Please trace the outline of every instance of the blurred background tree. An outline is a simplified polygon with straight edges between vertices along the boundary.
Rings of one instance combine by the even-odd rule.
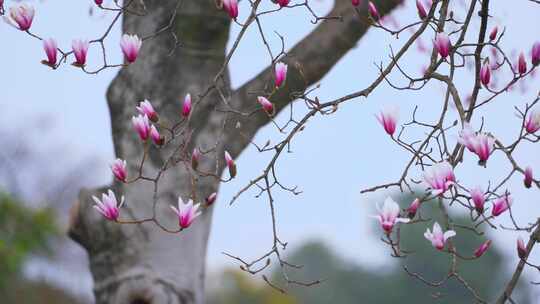
[[[342,258],[339,253],[333,251],[330,247],[319,241],[310,241],[292,252],[288,259],[291,263],[298,262],[304,266],[302,271],[289,274],[292,279],[307,281],[321,279],[323,283],[310,287],[298,287],[290,286],[286,295],[281,294],[263,282],[255,280],[241,270],[229,270],[222,273],[217,280],[221,283],[210,291],[209,304],[255,303],[274,304],[280,303],[293,304],[326,304],[330,303],[343,304],[374,303],[380,304],[403,303],[475,303],[474,297],[463,285],[452,278],[442,286],[437,288],[431,287],[412,277],[403,270],[404,265],[411,271],[420,273],[427,280],[434,283],[441,280],[449,273],[451,255],[436,251],[423,236],[426,227],[433,225],[429,222],[402,226],[402,249],[413,248],[417,251],[404,258],[389,259],[389,266],[381,269],[367,268]],[[502,255],[495,243],[479,260],[469,261],[458,260],[458,270],[483,298],[492,301],[488,296],[498,295],[505,279],[509,277],[509,269],[505,268]],[[464,256],[472,256],[474,251],[488,236],[475,236],[472,232],[464,233],[457,228],[457,236],[453,241],[458,251]],[[442,223],[432,206],[438,202],[425,202],[420,209],[421,218],[437,220]],[[529,290],[521,289],[516,295],[516,303],[533,303],[529,298]],[[401,196],[398,201],[404,209],[414,198],[410,196]],[[382,236],[380,228],[373,219],[373,235]],[[465,224],[468,218],[465,214],[457,219],[456,224]],[[281,274],[275,270],[271,275],[275,281],[279,281]]]

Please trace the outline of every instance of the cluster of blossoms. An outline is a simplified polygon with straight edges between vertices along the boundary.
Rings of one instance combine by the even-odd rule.
[[[43,39],[43,48],[47,58],[41,62],[53,68],[57,68],[58,61],[58,53],[61,51],[64,57],[72,53],[75,58],[72,64],[77,67],[85,67],[87,60],[87,55],[90,44],[89,40],[74,39],[71,44],[71,51],[67,53],[60,50],[54,38]],[[4,16],[4,21],[19,30],[24,31],[29,31],[33,21],[35,13],[34,7],[26,3],[19,3],[10,7],[8,16]],[[136,35],[124,34],[121,39],[120,46],[127,63],[132,63],[136,61],[143,41]],[[101,5],[98,1],[95,3]]]
[[[145,143],[149,138],[158,146],[163,145],[165,141],[164,137],[160,135],[156,125],[159,121],[159,115],[150,101],[144,99],[136,107],[139,116],[132,116],[132,124],[140,139]],[[96,205],[93,207],[108,220],[123,223],[119,219],[120,209],[124,203],[123,195],[119,204],[112,190],[108,190],[107,194],[103,194],[101,200],[93,196]],[[195,204],[191,199],[185,203],[179,196],[178,207],[171,206],[171,210],[177,215],[179,222],[179,226],[181,230],[189,227],[195,219],[201,214],[200,207],[200,203]],[[128,176],[127,161],[120,159],[116,159],[111,165],[111,170],[115,178],[122,183],[129,183]],[[227,150],[224,154],[225,163],[229,171],[230,178],[234,178],[237,173],[236,163]],[[192,109],[192,102],[191,95],[187,94],[183,102],[180,115],[185,119],[188,119]],[[191,157],[191,165],[194,170],[198,169],[202,154],[198,148],[194,148]],[[204,199],[207,207],[211,206],[217,200],[217,193],[214,192]]]

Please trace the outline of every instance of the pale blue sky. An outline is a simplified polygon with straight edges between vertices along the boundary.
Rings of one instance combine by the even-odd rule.
[[[415,104],[420,106],[419,116],[427,120],[435,119],[442,100],[443,90],[440,84],[433,82],[422,92],[396,92],[384,84],[366,100],[360,99],[344,104],[334,116],[312,119],[305,130],[294,141],[292,154],[283,155],[278,164],[280,179],[288,185],[298,185],[305,193],[295,197],[283,192],[275,192],[279,232],[282,239],[294,246],[310,238],[324,239],[345,256],[366,265],[376,267],[389,263],[388,251],[368,229],[372,220],[368,216],[376,212],[371,199],[384,197],[384,191],[370,198],[359,194],[361,188],[396,180],[409,156],[389,141],[373,116],[385,104],[399,104],[402,120],[408,119]],[[106,184],[110,179],[108,165],[113,158],[109,121],[105,98],[106,87],[117,72],[114,68],[90,77],[67,65],[54,72],[39,63],[43,56],[41,43],[3,24],[0,28],[3,46],[0,50],[2,65],[1,92],[2,123],[13,125],[22,124],[43,114],[49,114],[59,126],[36,145],[54,144],[55,140],[69,140],[69,157],[76,159],[90,156],[102,158],[102,175],[95,180]],[[237,179],[222,186],[216,208],[208,255],[210,269],[236,265],[220,253],[226,251],[248,258],[263,254],[271,244],[271,225],[267,202],[263,199],[255,199],[250,192],[231,207],[226,204],[233,194],[251,178],[260,174],[268,157],[249,147],[237,160],[239,174]],[[387,61],[390,41],[396,48],[407,36],[396,42],[380,31],[372,30],[332,70],[321,82],[317,95],[323,101],[362,89],[376,77],[374,62]],[[68,48],[73,38],[92,38],[98,36],[109,23],[113,15],[99,13],[93,16],[87,15],[93,1],[77,1],[68,6],[52,1],[38,2],[33,31],[45,37],[55,37],[61,47]],[[540,39],[536,5],[523,1],[495,1],[492,13],[507,29],[504,45],[528,51],[534,40]],[[513,106],[530,102],[538,90],[538,78],[528,84],[529,91],[525,95],[510,93],[482,111],[486,118],[485,128],[504,141],[513,138],[519,130],[520,122],[513,114]],[[238,87],[268,65],[269,59],[256,30],[250,29],[232,60],[230,68],[233,86]],[[290,47],[313,28],[307,13],[298,8],[262,18],[263,24],[274,47],[279,48],[275,30],[286,37],[286,46]],[[495,176],[498,181],[508,168],[501,154],[494,154],[486,169],[476,166],[476,159],[471,156],[456,172],[457,178],[466,184],[487,186],[486,176]],[[521,178],[514,178],[509,185],[515,199],[514,212],[521,223],[532,221],[539,213],[538,190],[524,190]],[[498,229],[494,244],[508,254],[510,268],[515,266],[515,235]],[[518,161],[540,172],[539,146],[528,144],[516,152]],[[116,26],[108,39],[109,58],[113,61],[121,61],[119,47],[120,27]],[[427,58],[414,52],[405,60],[408,71],[417,75]],[[393,14],[402,23],[417,19],[413,1],[406,1],[409,5]],[[268,138],[276,140],[277,131],[269,125],[257,134],[256,141],[263,144]],[[314,0],[312,5],[321,15],[328,10],[331,2]],[[463,74],[456,82],[469,92],[472,76]],[[245,18],[245,2],[241,7],[240,19]],[[90,58],[98,57],[95,48],[88,53]],[[234,38],[240,27],[234,25],[231,33]],[[423,39],[430,46],[431,33]],[[412,177],[419,177],[421,173],[413,171]],[[505,214],[501,222],[508,221]]]

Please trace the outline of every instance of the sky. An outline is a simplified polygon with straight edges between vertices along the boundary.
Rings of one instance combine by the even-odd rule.
[[[390,141],[373,116],[385,105],[399,105],[402,122],[410,119],[413,108],[419,106],[418,116],[428,121],[435,119],[443,97],[443,86],[433,81],[422,92],[396,91],[384,84],[366,99],[357,99],[345,104],[333,115],[311,119],[304,132],[297,136],[292,145],[293,153],[283,155],[278,162],[278,173],[282,182],[292,186],[296,185],[304,192],[297,197],[284,192],[275,192],[278,230],[282,240],[294,247],[309,239],[323,239],[344,256],[367,267],[377,268],[391,264],[388,249],[378,241],[379,233],[370,229],[374,220],[368,217],[376,212],[374,203],[393,193],[382,191],[374,195],[361,195],[360,190],[377,184],[395,181],[400,175],[409,155]],[[95,76],[87,75],[67,65],[54,72],[39,63],[44,57],[40,42],[4,24],[0,24],[0,36],[4,42],[0,54],[3,59],[0,89],[1,124],[5,129],[26,125],[28,121],[45,116],[56,125],[48,134],[32,139],[37,146],[65,143],[66,158],[77,160],[93,158],[101,161],[93,184],[105,184],[110,181],[109,163],[114,159],[105,91],[118,70],[108,69]],[[232,206],[227,204],[231,197],[252,178],[260,174],[269,155],[262,155],[252,148],[247,148],[237,160],[239,173],[236,179],[222,186],[216,204],[208,252],[208,264],[211,271],[237,265],[221,253],[227,252],[253,259],[266,252],[271,245],[271,222],[267,202],[248,193]],[[378,30],[371,30],[322,80],[316,94],[322,102],[365,88],[376,76],[378,71],[373,63],[388,62],[389,44],[396,49],[408,36],[396,40]],[[99,12],[88,15],[93,1],[76,1],[68,6],[52,1],[34,2],[37,8],[33,31],[45,37],[55,37],[63,48],[68,48],[72,38],[94,38],[104,31],[113,16]],[[540,23],[533,2],[523,1],[494,1],[491,14],[497,17],[490,23],[507,26],[503,46],[528,52],[539,33]],[[515,117],[513,107],[533,100],[538,90],[538,78],[528,81],[525,90],[514,90],[482,110],[486,129],[504,142],[512,139],[519,130],[521,121]],[[249,30],[229,65],[233,87],[238,87],[269,65],[269,58],[254,27]],[[280,46],[275,31],[285,36],[286,47],[290,48],[314,27],[304,9],[294,8],[262,18],[263,25],[270,38],[270,44],[277,50]],[[477,167],[475,157],[470,156],[456,172],[458,179],[466,185],[487,187],[488,175],[499,181],[509,168],[501,154],[494,154],[486,168]],[[525,190],[520,176],[511,180],[509,186],[516,201],[512,211],[521,224],[534,220],[536,215],[538,190]],[[492,236],[495,246],[502,249],[508,257],[510,269],[517,263],[515,252],[516,234],[498,230]],[[517,160],[540,172],[539,147],[528,143],[516,151]],[[115,25],[107,41],[108,55],[112,62],[122,62],[119,47],[120,27]],[[405,58],[405,66],[409,72],[418,76],[427,58],[413,50],[413,55]],[[402,24],[417,19],[413,1],[406,1],[405,7],[395,12],[393,16]],[[261,143],[271,138],[275,143],[279,136],[274,127],[268,125],[257,134],[255,141]],[[331,1],[320,0],[312,2],[312,6],[321,16],[331,8]],[[471,73],[459,76],[456,82],[463,92],[470,91]],[[246,18],[247,4],[245,0],[240,9],[240,21]],[[90,49],[90,65],[96,64],[97,49]],[[240,28],[236,25],[231,28],[231,37],[236,37]],[[423,134],[413,130],[406,135],[412,139]],[[422,38],[429,49],[432,37],[428,35]],[[422,174],[414,170],[410,176],[418,179]],[[482,123],[478,117],[473,123],[476,128]],[[507,216],[498,222],[508,224]],[[277,120],[288,119],[286,113]],[[517,10],[520,18],[514,17]],[[393,79],[400,81],[396,74]]]

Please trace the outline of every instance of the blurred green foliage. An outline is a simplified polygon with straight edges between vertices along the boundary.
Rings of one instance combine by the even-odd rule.
[[[443,304],[476,303],[472,293],[453,277],[440,287],[429,286],[405,273],[403,266],[407,266],[410,271],[420,273],[427,281],[434,282],[442,280],[450,270],[451,258],[449,254],[436,251],[423,235],[427,227],[432,227],[433,221],[428,222],[402,226],[402,249],[415,251],[405,258],[389,258],[388,265],[380,269],[362,266],[344,259],[323,243],[315,241],[305,244],[293,252],[287,259],[291,263],[305,265],[300,271],[293,270],[288,274],[290,279],[309,281],[323,279],[323,283],[310,287],[288,287],[288,295],[283,295],[271,288],[263,282],[238,270],[224,272],[221,276],[222,287],[212,292],[208,304],[253,303],[276,304],[280,303],[305,304],[347,304],[370,303],[384,304],[397,303],[439,303]],[[500,294],[503,284],[511,277],[495,244],[480,259],[469,261],[458,260],[458,269],[460,274],[482,299],[492,302],[494,298]],[[472,256],[474,251],[486,238],[464,229],[457,229],[457,236],[452,240],[462,256]],[[437,220],[442,224],[438,208],[434,207],[437,202],[429,202],[422,205],[421,210],[422,218]],[[532,303],[528,298],[527,290],[520,290],[514,299],[518,303]],[[378,236],[384,235],[374,219],[373,224],[373,235]],[[406,207],[414,198],[408,196],[400,198],[402,208]],[[280,285],[280,274],[276,268],[270,277]],[[457,217],[453,221],[463,224],[470,221],[464,217]],[[382,243],[389,257],[390,248]],[[268,294],[272,292],[281,298],[273,298]]]
[[[5,288],[9,281],[19,274],[20,269],[26,257],[31,253],[47,250],[47,239],[58,232],[55,223],[52,211],[47,209],[34,210],[26,207],[6,194],[0,192],[0,289]]]

